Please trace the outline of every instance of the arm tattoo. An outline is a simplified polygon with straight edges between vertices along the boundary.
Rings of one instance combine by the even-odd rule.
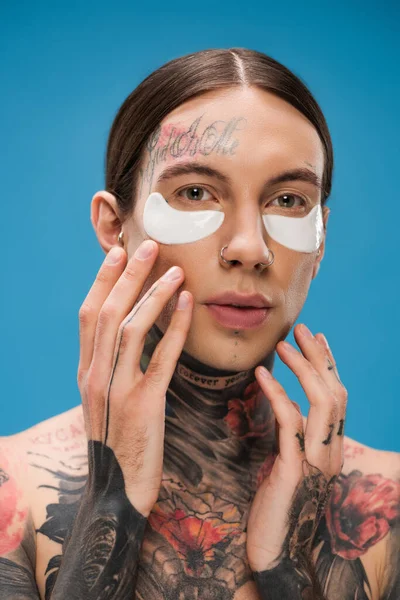
[[[303,459],[303,470],[304,476],[295,493],[294,498],[288,517],[289,530],[284,542],[280,555],[270,568],[253,574],[260,593],[263,600],[299,600],[303,599],[326,600],[316,576],[311,557],[313,540],[323,514],[337,476],[333,476],[329,482],[320,470]]]
[[[92,470],[70,535],[65,544],[66,548],[50,600],[108,600],[131,600],[135,585],[139,554],[147,519],[133,507],[125,493],[123,475],[113,451],[99,441],[89,440],[88,445],[88,452],[92,465]]]

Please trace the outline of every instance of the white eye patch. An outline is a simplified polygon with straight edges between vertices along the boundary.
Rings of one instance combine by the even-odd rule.
[[[224,212],[211,210],[189,211],[181,211],[171,207],[160,193],[154,192],[148,196],[145,204],[143,216],[143,222],[144,228],[149,237],[163,244],[182,244],[194,242],[209,236],[219,229],[225,217]],[[323,238],[324,231],[321,207],[319,203],[304,217],[292,217],[280,215],[263,215],[263,220],[266,230],[271,238],[290,249],[297,251],[310,253],[318,249]]]
[[[323,222],[321,205],[317,204],[305,217],[292,217],[281,215],[263,215],[263,219],[265,227],[270,237],[282,245],[290,249],[300,252],[311,253],[318,249],[322,241],[324,229]]]
[[[161,243],[168,244],[181,244],[193,242],[207,237],[216,231],[221,225],[225,216],[224,212],[211,210],[197,211],[181,211],[171,207],[160,193],[154,192],[149,195],[144,208],[143,219],[144,228],[148,236]]]

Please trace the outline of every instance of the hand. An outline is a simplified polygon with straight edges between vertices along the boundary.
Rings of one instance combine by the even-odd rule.
[[[269,399],[277,421],[279,451],[270,475],[266,477],[256,492],[249,514],[247,530],[247,552],[250,568],[256,572],[275,568],[283,562],[287,565],[295,566],[310,556],[313,538],[335,480],[342,470],[344,458],[343,433],[347,399],[347,391],[340,381],[334,359],[321,334],[309,337],[303,333],[303,326],[297,325],[294,331],[296,341],[300,347],[302,354],[285,342],[279,342],[276,347],[279,357],[297,376],[310,402],[310,409],[304,434],[303,419],[298,405],[290,400],[276,379],[262,376],[262,368],[256,369],[256,377],[265,395]]]
[[[162,478],[166,392],[185,342],[192,315],[192,295],[186,291],[180,294],[189,301],[185,309],[175,310],[168,328],[154,352],[145,374],[141,371],[140,362],[146,335],[167,302],[182,283],[184,276],[183,270],[176,266],[177,280],[157,280],[137,303],[138,298],[158,255],[158,244],[150,240],[143,243],[152,247],[152,254],[142,260],[135,254],[126,265],[127,254],[122,248],[115,247],[110,252],[120,253],[117,264],[103,263],[95,281],[79,311],[80,327],[80,360],[78,370],[78,384],[82,399],[86,433],[89,443],[89,481],[97,495],[125,493],[134,508],[147,517],[157,500]]]

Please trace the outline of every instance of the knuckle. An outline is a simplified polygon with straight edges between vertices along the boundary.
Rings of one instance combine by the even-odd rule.
[[[144,332],[144,328],[141,320],[131,315],[128,315],[121,324],[119,328],[119,334],[120,336],[130,340],[143,334]]]
[[[78,387],[80,390],[83,389],[84,385],[85,377],[87,373],[87,370],[85,370],[80,366],[78,366],[77,373],[77,381]]]
[[[84,382],[83,386],[83,390],[85,395],[88,400],[101,398],[103,394],[103,390],[102,385],[98,377],[95,376],[92,370],[87,376]]]
[[[84,326],[88,324],[95,319],[95,310],[86,302],[80,307],[78,315],[80,324]]]
[[[126,267],[125,266],[124,275],[123,273],[124,278],[130,282],[135,281],[138,277],[138,265],[134,263],[128,263]]]
[[[124,355],[127,351],[131,343],[132,339],[132,331],[133,330],[129,329],[120,328],[120,330],[118,336],[118,340],[117,344],[118,352],[120,356]]]
[[[160,355],[157,353],[150,362],[146,371],[146,381],[148,385],[154,387],[158,387],[162,382],[164,378],[164,373],[163,362],[160,361]]]
[[[348,391],[342,384],[340,388],[339,389],[338,394],[339,398],[344,402],[347,402],[348,398]]]
[[[102,283],[100,284],[106,283],[108,282],[110,278],[110,274],[105,270],[102,269],[97,273],[96,277],[95,282]]]
[[[100,311],[98,319],[99,323],[103,324],[107,324],[115,318],[117,314],[118,309],[117,306],[108,301],[104,303]]]

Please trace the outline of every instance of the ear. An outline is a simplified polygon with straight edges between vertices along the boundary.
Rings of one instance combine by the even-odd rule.
[[[119,215],[119,211],[116,199],[114,195],[104,190],[95,193],[91,202],[91,213],[90,218],[100,245],[107,255],[111,247],[118,244],[118,236],[122,228],[122,224]]]
[[[320,253],[317,257],[317,253],[313,268],[312,279],[314,279],[317,275],[319,270],[320,264],[323,258],[325,250],[326,238],[327,228],[327,224],[330,212],[330,210],[328,207],[324,206],[322,209],[324,228],[324,235],[323,240],[320,246]]]

